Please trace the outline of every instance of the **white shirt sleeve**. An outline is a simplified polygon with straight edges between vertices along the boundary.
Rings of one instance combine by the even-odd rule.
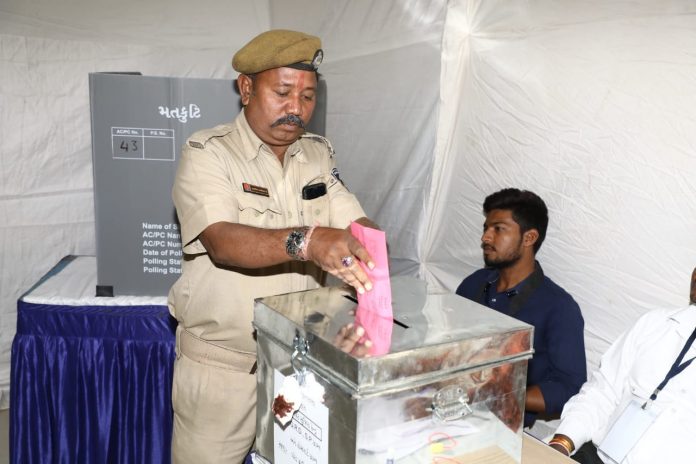
[[[599,370],[594,372],[591,380],[585,383],[578,394],[572,397],[564,407],[561,417],[561,422],[556,433],[565,435],[572,439],[577,448],[591,440],[597,443],[602,439],[625,398],[629,387],[628,377],[635,362],[643,326],[645,326],[645,315],[631,329],[620,336],[602,357]]]

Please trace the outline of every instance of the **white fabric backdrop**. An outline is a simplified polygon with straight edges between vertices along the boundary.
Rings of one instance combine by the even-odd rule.
[[[148,75],[233,78],[230,56],[253,35],[271,27],[294,28],[322,36],[327,57],[321,69],[329,87],[327,132],[337,150],[340,172],[370,214],[387,230],[394,273],[417,274],[451,291],[465,275],[480,266],[481,201],[489,193],[507,185],[535,189],[551,208],[550,234],[539,255],[547,273],[576,297],[585,315],[590,364],[637,315],[653,307],[684,303],[691,269],[696,265],[694,184],[689,180],[696,172],[694,118],[696,46],[695,8],[690,1],[536,1],[392,0],[200,1],[168,0],[107,2],[103,0],[4,0],[0,5],[0,386],[0,408],[8,405],[10,345],[16,325],[16,298],[64,255],[95,253],[87,74],[94,71],[139,71]]]
[[[269,27],[269,6],[263,2],[203,0],[193,3],[183,0],[145,2],[130,0],[115,2],[84,0],[69,1],[5,0],[0,4],[0,240],[0,408],[8,407],[10,346],[16,327],[16,299],[66,254],[95,254],[95,230],[93,201],[88,73],[99,71],[139,71],[147,75],[232,78],[230,50],[240,47],[251,37]]]
[[[534,190],[544,198],[550,210],[550,228],[538,257],[548,275],[575,296],[585,317],[588,361],[593,368],[610,342],[648,308],[686,304],[691,272],[696,264],[696,132],[694,124],[696,103],[696,5],[692,2],[538,0],[530,2],[452,0],[448,5],[442,56],[442,106],[439,120],[434,175],[428,212],[429,226],[420,267],[427,279],[454,290],[461,278],[482,265],[480,241],[483,220],[481,205],[486,195],[508,185]]]
[[[182,0],[124,1],[115,3],[98,0],[3,0],[0,10],[0,280],[0,409],[8,405],[10,346],[16,327],[16,299],[65,254],[95,254],[89,107],[88,73],[96,71],[139,71],[146,75],[229,78],[236,77],[229,64],[232,54],[256,34],[271,27],[296,29],[321,36],[326,57],[321,69],[329,87],[327,132],[337,150],[339,167],[349,187],[361,197],[368,213],[388,228],[395,268],[417,272],[417,235],[425,211],[423,193],[428,187],[435,132],[439,85],[440,49],[445,10],[445,1],[290,1],[203,0],[193,3]]]

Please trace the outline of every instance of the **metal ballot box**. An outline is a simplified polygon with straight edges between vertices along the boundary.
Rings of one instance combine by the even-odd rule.
[[[341,327],[353,321],[357,302],[349,288],[331,287],[258,299],[255,304],[254,325],[257,330],[258,354],[257,457],[255,462],[290,463],[363,463],[367,464],[459,462],[495,464],[520,463],[527,363],[532,354],[533,327],[454,294],[430,291],[425,282],[412,278],[392,277],[394,324],[390,353],[384,355],[359,358],[343,352],[333,344]],[[289,423],[283,425],[273,416],[287,376],[300,380],[303,393],[311,390],[314,395],[305,395]]]

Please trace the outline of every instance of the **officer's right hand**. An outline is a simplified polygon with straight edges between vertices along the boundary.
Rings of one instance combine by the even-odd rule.
[[[364,263],[368,268],[373,269],[375,265],[370,255],[360,242],[346,230],[326,227],[316,227],[311,236],[307,249],[307,258],[314,262],[324,270],[339,278],[346,283],[354,287],[360,294],[372,289],[372,284],[366,273],[358,263],[358,260]]]

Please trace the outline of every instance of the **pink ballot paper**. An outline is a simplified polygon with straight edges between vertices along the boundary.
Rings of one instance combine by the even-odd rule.
[[[392,300],[385,232],[360,225],[355,222],[351,222],[351,234],[366,247],[376,267],[371,271],[363,262],[359,262],[373,284],[373,289],[362,294],[358,294],[358,307],[356,313],[355,323],[365,329],[366,335],[372,343],[369,355],[380,355],[388,353],[391,345],[393,322]]]

